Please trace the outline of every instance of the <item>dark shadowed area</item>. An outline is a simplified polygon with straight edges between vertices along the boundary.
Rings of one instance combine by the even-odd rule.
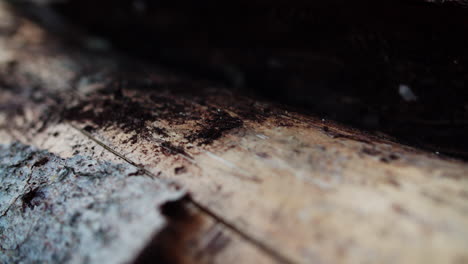
[[[233,2],[199,1],[155,1],[139,0],[115,1],[70,0],[66,1],[52,1],[47,5],[36,5],[26,2],[17,3],[18,8],[67,38],[74,39],[68,25],[93,37],[83,41],[94,50],[115,48],[131,57],[135,57],[203,79],[218,81],[237,90],[298,108],[322,118],[334,120],[378,134],[386,134],[403,143],[464,159],[468,158],[468,141],[463,139],[468,133],[468,36],[468,9],[465,1],[384,0],[380,1],[361,0],[349,1],[338,0],[326,1],[237,1]],[[200,131],[200,136],[214,137],[223,131]],[[229,126],[239,126],[234,120]]]

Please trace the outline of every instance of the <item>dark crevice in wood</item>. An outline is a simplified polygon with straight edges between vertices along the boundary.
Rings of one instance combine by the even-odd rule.
[[[197,248],[195,243],[197,235],[199,235],[202,224],[202,216],[191,210],[187,197],[179,200],[167,202],[160,207],[161,213],[165,216],[167,223],[163,230],[158,233],[147,245],[133,263],[136,264],[156,263],[163,264],[176,264],[203,263],[193,257],[193,251]]]

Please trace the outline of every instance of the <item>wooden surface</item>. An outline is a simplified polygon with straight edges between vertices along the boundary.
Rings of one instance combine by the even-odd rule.
[[[138,167],[156,180],[167,182],[185,189],[191,194],[188,203],[208,224],[205,232],[195,234],[207,262],[226,263],[468,263],[468,167],[465,163],[400,145],[382,136],[371,135],[343,127],[328,120],[302,115],[275,105],[236,94],[208,81],[195,81],[186,76],[126,61],[113,54],[100,55],[64,46],[27,21],[14,22],[14,33],[0,36],[0,62],[2,86],[0,97],[0,143],[8,143],[16,140],[45,149],[64,157],[80,154],[99,159],[126,162]],[[220,231],[227,242],[212,252],[213,239]]]

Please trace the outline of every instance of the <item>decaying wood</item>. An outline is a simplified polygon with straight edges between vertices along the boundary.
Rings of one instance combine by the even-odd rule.
[[[371,135],[318,118],[302,115],[270,103],[235,94],[214,83],[193,80],[189,77],[121,59],[116,54],[93,54],[64,46],[29,21],[12,21],[0,38],[0,63],[2,92],[0,96],[0,143],[17,141],[50,151],[64,158],[82,155],[98,161],[121,162],[137,168],[156,183],[182,188],[192,194],[186,203],[206,223],[203,228],[185,228],[195,221],[177,221],[177,212],[168,216],[168,226],[154,237],[137,260],[147,260],[157,255],[151,249],[178,250],[182,262],[186,253],[193,262],[203,255],[207,262],[221,263],[238,262],[244,263],[277,262],[304,263],[460,263],[468,262],[468,166],[464,163],[403,146],[382,136]],[[162,242],[181,229],[185,232],[172,244]],[[197,241],[195,250],[189,246],[193,240]]]
[[[26,261],[39,260],[49,262],[62,263],[66,260],[79,263],[89,254],[91,262],[116,263],[123,263],[126,259],[121,256],[136,259],[135,263],[155,262],[162,263],[193,263],[196,258],[197,263],[212,262],[221,257],[223,263],[233,263],[238,260],[244,261],[244,257],[259,263],[270,263],[270,257],[259,253],[257,249],[246,244],[237,234],[225,229],[223,225],[187,203],[186,198],[158,202],[144,201],[143,194],[159,197],[165,193],[179,196],[185,192],[172,183],[150,178],[141,170],[109,152],[68,125],[62,124],[47,128],[44,133],[24,142],[52,151],[61,157],[73,161],[85,160],[84,170],[89,169],[95,170],[106,165],[105,170],[87,174],[84,179],[94,179],[100,175],[97,181],[110,176],[117,176],[116,183],[135,191],[124,184],[126,179],[147,182],[137,190],[136,201],[145,204],[133,206],[139,210],[147,206],[147,216],[140,219],[131,214],[119,222],[118,217],[111,222],[106,222],[105,214],[94,212],[94,220],[85,236],[94,233],[97,239],[111,235],[111,231],[121,239],[113,237],[111,246],[102,239],[93,244],[83,245],[77,241],[83,228],[79,232],[75,230],[77,223],[82,225],[91,224],[81,216],[93,211],[96,206],[80,209],[76,200],[72,200],[71,207],[61,207],[66,214],[63,218],[71,218],[74,225],[61,219],[46,220],[55,203],[44,191],[51,188],[42,181],[39,186],[32,184],[19,190],[29,194],[33,190],[36,195],[30,197],[29,202],[25,204],[22,193],[12,206],[17,212],[17,216],[7,215],[0,219],[2,228],[11,227],[10,231],[1,233],[1,259],[5,262],[15,262],[22,257]],[[43,237],[38,235],[32,235],[29,231],[36,227],[49,228],[58,233],[57,227],[61,227],[73,232],[54,237],[56,240],[36,240],[24,245],[18,242],[19,250],[15,251],[14,243],[27,231],[30,237]],[[32,155],[23,166],[16,166],[22,171],[37,171],[52,181],[58,181],[58,173],[46,173],[38,165],[45,161]],[[123,196],[133,194],[122,187],[106,202],[91,196],[87,198],[89,203],[104,206],[119,206],[131,211],[133,207],[126,208],[126,204],[115,199],[119,194]],[[140,235],[133,232],[130,237],[121,237],[129,232],[143,224],[143,219],[151,220],[158,211],[158,203],[162,209],[162,215],[155,222],[143,227],[147,231]],[[47,161],[49,171],[52,169],[70,171],[51,159]],[[4,182],[12,179],[3,163],[2,166],[2,182],[2,186],[9,187]],[[146,185],[162,188],[159,192],[145,192]],[[126,231],[121,233],[114,229],[124,224],[128,217],[134,221],[119,229]],[[49,254],[42,255],[36,250],[41,250],[47,245]],[[2,135],[3,143],[14,141]],[[62,178],[72,178],[76,175],[71,172]],[[225,253],[219,251],[225,247],[231,248]],[[112,168],[126,169],[127,174]],[[4,147],[6,151],[13,151],[12,147]],[[108,181],[100,184],[106,187],[109,183]],[[2,162],[10,161],[2,156]],[[10,224],[16,219],[16,227]],[[64,224],[53,226],[58,221]],[[101,247],[92,247],[101,242]],[[58,242],[69,242],[65,246]],[[111,254],[117,250],[122,254]],[[88,188],[86,194],[93,193]],[[98,229],[99,225],[108,229]],[[13,239],[10,234],[18,234]],[[128,243],[133,243],[132,247],[128,247]],[[25,184],[19,180],[17,184]],[[24,150],[30,150],[25,145]],[[87,167],[90,163],[94,166]],[[2,197],[2,202],[6,200]]]
[[[260,263],[272,263],[272,258],[251,245],[235,232],[226,228],[222,223],[186,202],[185,198],[171,203],[163,203],[171,205],[161,212],[166,220],[159,216],[158,221],[146,227],[147,233],[133,238],[133,248],[128,248],[125,243],[116,248],[89,248],[89,252],[73,252],[70,248],[75,249],[81,245],[75,240],[67,245],[58,244],[50,245],[51,241],[36,241],[34,250],[42,250],[45,244],[64,251],[65,256],[73,255],[75,262],[80,262],[80,257],[96,254],[96,250],[103,250],[101,256],[112,250],[116,250],[128,257],[133,256],[136,263],[154,262],[165,263],[219,262],[230,263],[253,261]],[[56,98],[52,92],[71,92],[70,85],[63,86],[70,76],[58,71],[54,73],[66,78],[65,82],[46,85],[51,90],[39,88],[39,93],[34,93],[38,89],[26,85],[19,89],[10,89],[9,82],[12,76],[2,75],[1,112],[0,144],[7,144],[18,141],[50,151],[62,158],[72,158],[79,154],[84,159],[88,159],[96,163],[110,162],[116,166],[127,167],[132,177],[148,179],[152,177],[137,167],[127,162],[85,136],[67,123],[59,122],[43,124],[48,114],[56,110],[51,104],[51,98]],[[0,238],[2,247],[0,253],[1,261],[12,262],[23,256],[23,261],[50,261],[60,263],[63,259],[58,258],[50,259],[50,255],[29,254],[19,242],[17,248],[11,246],[17,241],[9,235],[13,233],[23,234],[21,228],[26,227],[33,228],[38,225],[31,221],[44,214],[51,213],[40,206],[47,199],[37,200],[38,207],[25,207],[26,211],[20,211],[24,215],[16,215],[24,219],[18,223],[24,225],[9,230],[3,229]],[[41,43],[42,31],[25,21],[18,21],[12,16],[7,20],[9,13],[4,13],[1,21],[10,34],[0,37],[2,48],[0,53],[2,71],[11,68],[12,56],[21,55],[12,51],[19,47],[29,49],[23,56],[35,49],[24,36],[29,34],[34,43]],[[153,178],[153,184],[170,193],[181,188],[176,184]],[[158,203],[154,202],[138,208],[149,206],[150,215],[158,215]],[[129,260],[115,255],[113,259],[105,259],[103,263],[122,263]],[[1,216],[2,227],[11,227],[12,216]],[[27,74],[13,81],[21,86],[22,80],[27,82],[31,75]],[[32,160],[20,169],[31,170]],[[23,208],[22,199],[12,206]],[[2,175],[2,180],[9,180],[12,175]],[[57,238],[56,243],[65,241],[68,237]],[[102,236],[108,235],[108,230],[100,230]],[[61,169],[60,164],[51,164],[54,168]],[[114,206],[123,205],[117,201],[114,201]],[[17,40],[9,32],[16,32]],[[134,222],[138,227],[143,221]],[[12,148],[4,145],[5,150]],[[153,242],[147,239],[151,235]],[[185,192],[181,189],[175,193]],[[40,103],[34,104],[37,99]],[[114,228],[118,225],[109,225]],[[4,166],[0,170],[4,172]]]

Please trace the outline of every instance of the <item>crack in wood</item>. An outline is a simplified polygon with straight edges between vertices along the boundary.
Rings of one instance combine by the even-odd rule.
[[[228,229],[235,233],[241,237],[246,241],[250,243],[280,263],[290,264],[295,263],[287,257],[282,255],[277,249],[271,248],[259,240],[252,237],[242,230],[235,226],[235,225],[224,219],[209,209],[193,199],[189,196],[185,198],[191,203],[191,204],[199,209],[207,215],[214,219]],[[127,158],[111,148],[93,136],[88,132],[81,129],[72,124],[70,124],[72,127],[84,135],[104,148],[104,149],[121,158],[130,164],[138,168],[142,171],[148,176],[152,178],[157,178],[157,176],[135,162]]]

